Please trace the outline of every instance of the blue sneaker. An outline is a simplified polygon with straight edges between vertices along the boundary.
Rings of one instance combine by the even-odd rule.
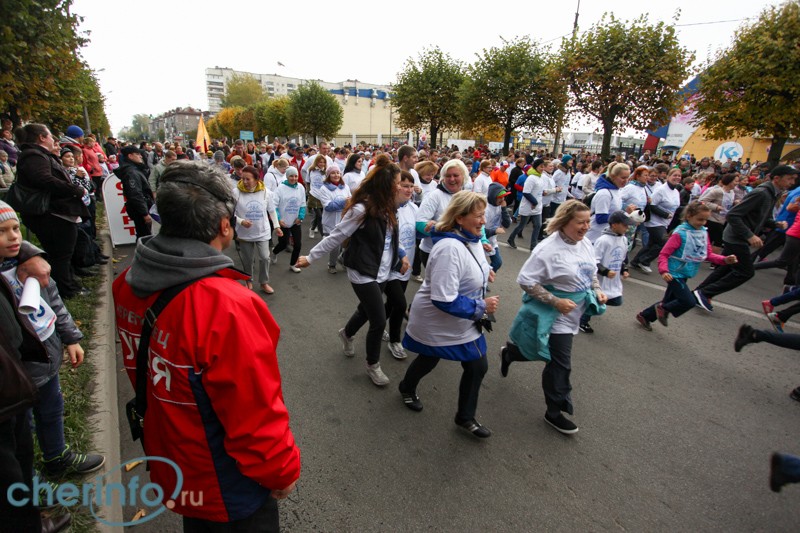
[[[696,305],[701,308],[709,312],[713,311],[713,306],[710,299],[703,294],[701,290],[694,290],[693,293],[696,299]]]

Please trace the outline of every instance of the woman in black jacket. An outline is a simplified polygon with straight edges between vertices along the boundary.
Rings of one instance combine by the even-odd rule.
[[[78,235],[78,225],[84,218],[89,217],[89,211],[81,198],[89,193],[82,187],[73,183],[55,152],[56,142],[48,128],[41,124],[29,124],[17,129],[16,135],[22,151],[17,164],[17,180],[20,185],[30,189],[47,191],[51,194],[48,214],[38,214],[21,212],[22,223],[35,234],[48,256],[52,269],[51,276],[56,281],[61,297],[67,298],[86,293],[89,289],[84,289],[74,274],[71,263]]]
[[[370,322],[366,340],[367,374],[376,386],[386,386],[390,381],[380,368],[381,339],[386,325],[386,315],[383,298],[384,289],[393,270],[404,274],[410,265],[404,251],[399,245],[397,209],[403,200],[400,195],[400,168],[391,162],[387,156],[381,154],[370,172],[348,201],[341,220],[329,235],[313,248],[308,255],[299,258],[296,267],[306,268],[316,260],[325,257],[338,246],[348,240],[344,254],[344,263],[347,268],[348,278],[360,303],[349,321],[339,332],[344,354],[349,357],[354,356],[353,337],[364,324]]]

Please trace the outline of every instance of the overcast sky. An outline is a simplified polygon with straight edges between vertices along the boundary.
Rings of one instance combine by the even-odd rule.
[[[521,35],[530,35],[536,42],[558,48],[561,37],[571,33],[578,0],[529,4],[537,8],[524,8],[525,3],[502,4],[408,0],[386,10],[387,2],[321,2],[314,0],[299,2],[226,2],[202,0],[183,2],[144,0],[125,2],[102,0],[74,0],[72,11],[84,17],[81,29],[90,32],[91,43],[82,51],[85,59],[98,74],[113,132],[130,124],[134,113],[157,114],[176,107],[207,108],[205,68],[218,66],[259,73],[271,73],[336,82],[350,79],[379,84],[392,84],[408,57],[416,57],[423,48],[436,45],[455,58],[471,64],[476,53]],[[776,0],[675,0],[671,3],[624,0],[583,0],[580,4],[579,31],[589,29],[606,11],[628,21],[647,11],[651,22],[670,20],[680,8],[679,24],[678,33],[682,46],[696,53],[698,66],[729,45],[735,30],[742,24],[752,23],[764,7],[781,3]]]

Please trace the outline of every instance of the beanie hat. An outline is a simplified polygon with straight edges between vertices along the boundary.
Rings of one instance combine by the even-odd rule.
[[[19,220],[15,211],[10,205],[5,202],[0,201],[0,223],[5,222],[9,220]]]
[[[341,171],[338,165],[334,164],[334,165],[329,166],[326,171],[326,178],[331,176],[330,175],[334,172],[338,172],[341,176]]]
[[[572,158],[572,156],[568,154],[565,154],[562,158],[561,160],[562,164],[566,165]]]
[[[79,126],[75,125],[70,125],[66,131],[66,135],[74,139],[84,136],[84,132]]]
[[[296,168],[290,166],[287,170],[285,174],[287,177],[292,176],[298,176],[298,172]]]

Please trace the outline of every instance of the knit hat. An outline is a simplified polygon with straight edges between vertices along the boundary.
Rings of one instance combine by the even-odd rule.
[[[285,175],[287,176],[285,177],[294,176],[298,176],[298,172],[296,168],[290,166],[286,171]]]
[[[84,136],[84,132],[79,126],[75,125],[70,125],[66,130],[66,135],[71,138],[76,139]]]
[[[566,165],[572,158],[572,156],[568,154],[565,154],[562,158],[561,160],[562,164]]]
[[[9,220],[14,220],[19,221],[16,213],[14,209],[8,204],[6,202],[0,201],[0,223],[5,222]]]
[[[329,166],[326,171],[326,178],[331,176],[330,175],[334,172],[338,172],[341,176],[341,171],[338,165],[334,164],[334,165]]]

